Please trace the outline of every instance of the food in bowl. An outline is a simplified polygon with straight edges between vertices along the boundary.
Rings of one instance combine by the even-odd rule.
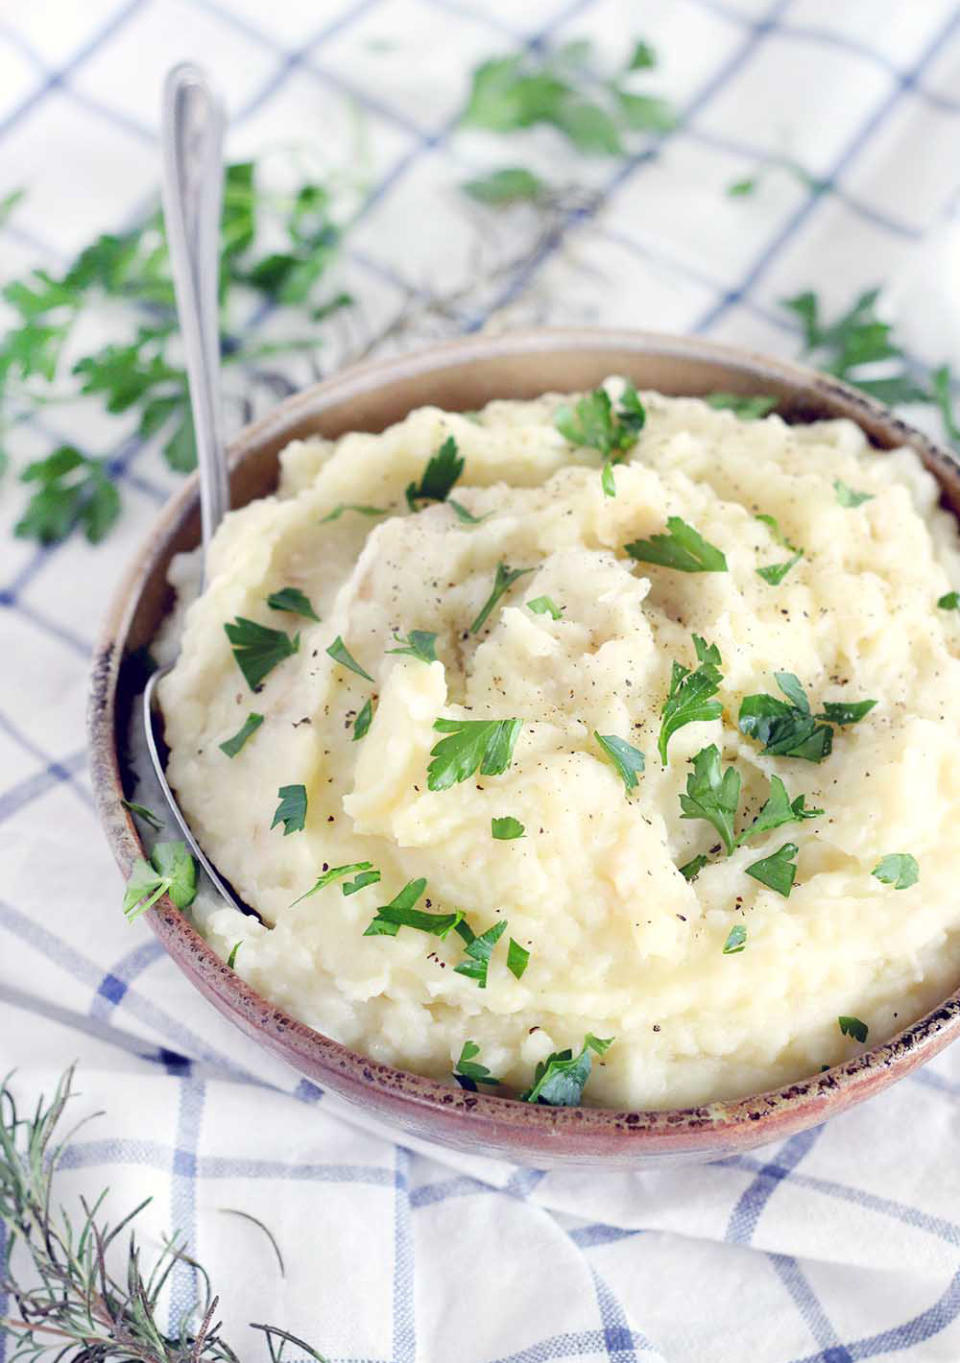
[[[938,486],[910,449],[879,455],[847,420],[794,426],[609,382],[594,394],[494,403],[471,415],[422,408],[383,433],[296,441],[282,453],[279,492],[230,514],[212,544],[205,591],[189,605],[190,562],[175,559],[170,575],[184,595],[159,647],[180,656],[160,685],[172,787],[206,851],[260,918],[201,900],[196,916],[206,938],[257,991],[316,1029],[381,1062],[533,1100],[667,1109],[758,1092],[811,1073],[899,1030],[944,997],[960,975],[960,856],[952,833],[960,801],[960,619],[951,585],[960,582],[957,525],[937,504]]]

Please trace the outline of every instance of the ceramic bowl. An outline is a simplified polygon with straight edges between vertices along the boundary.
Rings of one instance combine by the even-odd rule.
[[[678,1110],[642,1111],[544,1107],[457,1088],[373,1062],[304,1025],[258,995],[216,955],[181,913],[165,898],[146,918],[168,953],[204,997],[246,1033],[324,1089],[361,1108],[366,1119],[437,1143],[542,1167],[571,1163],[623,1169],[654,1161],[715,1158],[788,1136],[869,1097],[935,1055],[960,1033],[960,991],[893,1038],[823,1073],[757,1096]],[[475,410],[494,398],[531,399],[544,392],[590,389],[609,374],[626,375],[640,387],[680,396],[722,391],[774,394],[780,414],[791,423],[826,417],[851,417],[880,451],[909,443],[941,484],[944,502],[960,515],[960,464],[887,410],[835,380],[782,362],[706,342],[632,331],[576,329],[476,337],[350,369],[293,397],[240,435],[230,448],[232,505],[237,507],[274,490],[280,450],[292,439],[318,433],[331,438],[355,429],[378,432],[424,403],[454,410]],[[107,837],[124,874],[143,850],[135,825],[122,805],[127,722],[142,679],[131,655],[150,641],[172,601],[165,570],[172,555],[199,543],[198,487],[193,477],[164,509],[113,600],[96,654],[89,719],[94,790]]]

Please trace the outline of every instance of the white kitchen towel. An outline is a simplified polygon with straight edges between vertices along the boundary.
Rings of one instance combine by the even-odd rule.
[[[0,510],[0,1068],[17,1068],[12,1087],[29,1104],[77,1060],[75,1115],[105,1111],[70,1143],[60,1183],[63,1200],[109,1187],[114,1215],[152,1193],[142,1230],[148,1248],[176,1228],[212,1275],[232,1343],[244,1360],[267,1357],[248,1321],[276,1322],[346,1363],[534,1363],[650,1358],[668,1363],[850,1363],[859,1359],[960,1360],[960,1052],[955,1050],[862,1108],[759,1153],[702,1165],[615,1175],[522,1170],[440,1151],[404,1148],[343,1119],[324,1096],[237,1033],[196,996],[141,924],[127,925],[119,911],[120,881],[96,822],[86,768],[83,727],[89,653],[109,594],[176,478],[124,423],[87,404],[65,404],[6,434],[14,467],[66,440],[108,457],[125,509],[117,530],[97,549],[76,536],[49,550],[11,536],[25,496],[7,472]],[[594,321],[700,334],[790,356],[800,341],[780,298],[814,288],[829,313],[878,283],[913,352],[927,364],[959,357],[955,209],[960,71],[960,16],[941,0],[329,0],[34,0],[0,8],[0,195],[23,185],[29,194],[1,231],[6,278],[37,264],[57,268],[95,233],[136,223],[156,186],[158,91],[165,67],[184,57],[205,62],[228,98],[237,155],[297,141],[339,185],[351,219],[332,287],[347,287],[359,303],[320,354],[325,372],[376,342],[380,350],[449,331],[533,321]],[[606,61],[616,62],[643,35],[662,58],[647,87],[678,106],[678,130],[621,158],[579,159],[547,128],[501,138],[456,127],[472,67],[486,57],[589,37]],[[534,166],[563,188],[549,208],[480,219],[457,185],[479,169],[508,162]],[[197,1289],[191,1269],[179,1266],[166,1307],[173,1321]],[[808,177],[773,164],[752,196],[729,197],[726,187],[785,157]],[[259,1218],[277,1239],[284,1271],[263,1231],[235,1211]],[[0,1336],[0,1363],[14,1351]]]

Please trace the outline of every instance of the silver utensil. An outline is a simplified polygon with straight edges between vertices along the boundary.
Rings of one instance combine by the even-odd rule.
[[[223,108],[202,71],[191,64],[179,64],[169,72],[164,85],[162,115],[162,201],[178,316],[183,340],[197,451],[205,578],[210,543],[229,506],[229,488],[221,426],[219,318],[219,237],[223,187]],[[143,694],[143,722],[152,765],[171,813],[195,856],[221,895],[243,912],[250,912],[207,858],[178,805],[167,780],[154,729],[154,700],[157,683],[172,668],[170,664],[152,674]]]

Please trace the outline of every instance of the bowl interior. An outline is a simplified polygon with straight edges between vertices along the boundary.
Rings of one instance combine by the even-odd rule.
[[[587,1161],[630,1166],[652,1157],[706,1158],[787,1136],[857,1101],[934,1054],[960,1030],[956,997],[890,1041],[840,1067],[769,1094],[692,1109],[638,1113],[533,1107],[507,1099],[461,1092],[431,1080],[375,1064],[297,1022],[256,994],[221,961],[168,901],[147,916],[172,957],[222,1013],[308,1076],[392,1126],[462,1148],[540,1164]],[[790,422],[846,416],[859,424],[879,451],[910,443],[939,481],[945,503],[960,515],[960,468],[951,457],[872,401],[832,379],[776,361],[703,342],[642,333],[576,330],[474,338],[349,371],[293,397],[239,436],[230,449],[232,506],[237,507],[271,492],[276,486],[279,451],[291,440],[317,434],[332,438],[353,430],[379,432],[420,405],[469,412],[496,398],[527,398],[591,388],[611,374],[625,375],[639,386],[674,395],[701,395],[715,391],[774,395],[779,413]],[[165,577],[171,556],[200,542],[196,478],[192,478],[165,509],[118,592],[97,654],[90,714],[91,754],[98,807],[114,852],[124,871],[143,850],[129,813],[122,807],[129,713],[143,682],[142,654],[173,601]]]

